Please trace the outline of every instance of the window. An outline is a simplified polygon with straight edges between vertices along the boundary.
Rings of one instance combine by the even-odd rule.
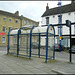
[[[62,15],[58,15],[58,24],[61,24],[62,22]]]
[[[6,21],[6,18],[3,18],[3,21]]]
[[[15,23],[18,23],[17,19],[16,21],[15,19]]]
[[[75,33],[75,24],[74,26],[74,35]]]
[[[28,25],[30,25],[30,22],[28,22]]]
[[[58,26],[58,35],[61,34],[62,36],[62,27],[61,29],[61,33],[60,30],[60,26]]]
[[[46,17],[46,24],[49,24],[49,17]]]
[[[62,15],[58,15],[58,24],[61,24],[62,24]],[[62,26],[60,27],[60,25],[58,27],[58,36],[60,34],[62,35]],[[60,32],[60,28],[61,28],[61,33]]]
[[[9,27],[9,32],[11,29],[11,27]]]
[[[27,23],[25,19],[24,22],[25,25]]]
[[[9,18],[9,22],[12,22],[11,18],[10,20]]]
[[[5,37],[2,37],[2,43],[5,43]]]
[[[7,27],[3,26],[3,32],[6,32],[6,28]]]

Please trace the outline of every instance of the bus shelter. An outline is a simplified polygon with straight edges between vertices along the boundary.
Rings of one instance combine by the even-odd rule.
[[[44,57],[45,58],[45,62],[48,62],[46,61],[53,58],[54,60],[55,58],[55,31],[54,27],[50,24],[48,26],[42,27],[37,27],[30,25],[25,26],[20,28],[21,29],[17,29],[9,31],[7,37],[8,37],[7,46],[7,54],[13,54],[19,56],[19,55],[27,57],[30,59],[32,55],[36,55],[40,57]]]

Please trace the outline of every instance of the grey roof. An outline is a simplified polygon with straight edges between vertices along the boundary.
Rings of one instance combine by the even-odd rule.
[[[2,10],[0,10],[0,14],[3,15],[15,18],[19,19],[23,18],[21,19],[27,19],[36,23],[39,24],[39,23],[35,21],[25,17],[23,15],[21,16],[17,15],[14,13],[7,12]]]
[[[56,8],[49,9],[43,13],[45,14],[42,15],[42,17],[52,15],[60,14],[60,7],[56,7]],[[73,3],[66,5],[62,6],[62,13],[72,12],[75,11],[75,3]]]
[[[40,23],[33,20],[23,16],[24,15],[19,16],[23,19],[28,19],[26,20],[32,21],[38,24]]]
[[[0,10],[0,14],[3,15],[12,17],[20,19],[21,18],[17,15],[13,13],[8,12]]]

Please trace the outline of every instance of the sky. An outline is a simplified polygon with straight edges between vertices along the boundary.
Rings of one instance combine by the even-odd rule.
[[[41,21],[41,17],[45,11],[46,10],[47,2],[50,10],[50,8],[52,8],[57,7],[58,1],[0,1],[0,10],[7,11],[7,12],[16,13],[14,12],[19,11],[19,15],[21,16],[22,15],[28,18],[38,22]],[[70,4],[72,2],[70,1],[61,1],[62,3],[62,5]]]

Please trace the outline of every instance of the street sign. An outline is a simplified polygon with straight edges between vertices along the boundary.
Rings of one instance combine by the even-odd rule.
[[[60,36],[59,38],[61,41],[62,37],[62,36]]]
[[[71,21],[67,20],[66,20],[66,26],[69,27],[70,31],[70,63],[71,61],[72,56],[71,53]]]
[[[69,27],[71,26],[71,21],[67,20],[66,21],[66,26]]]
[[[62,36],[60,36],[59,39],[62,39]]]

